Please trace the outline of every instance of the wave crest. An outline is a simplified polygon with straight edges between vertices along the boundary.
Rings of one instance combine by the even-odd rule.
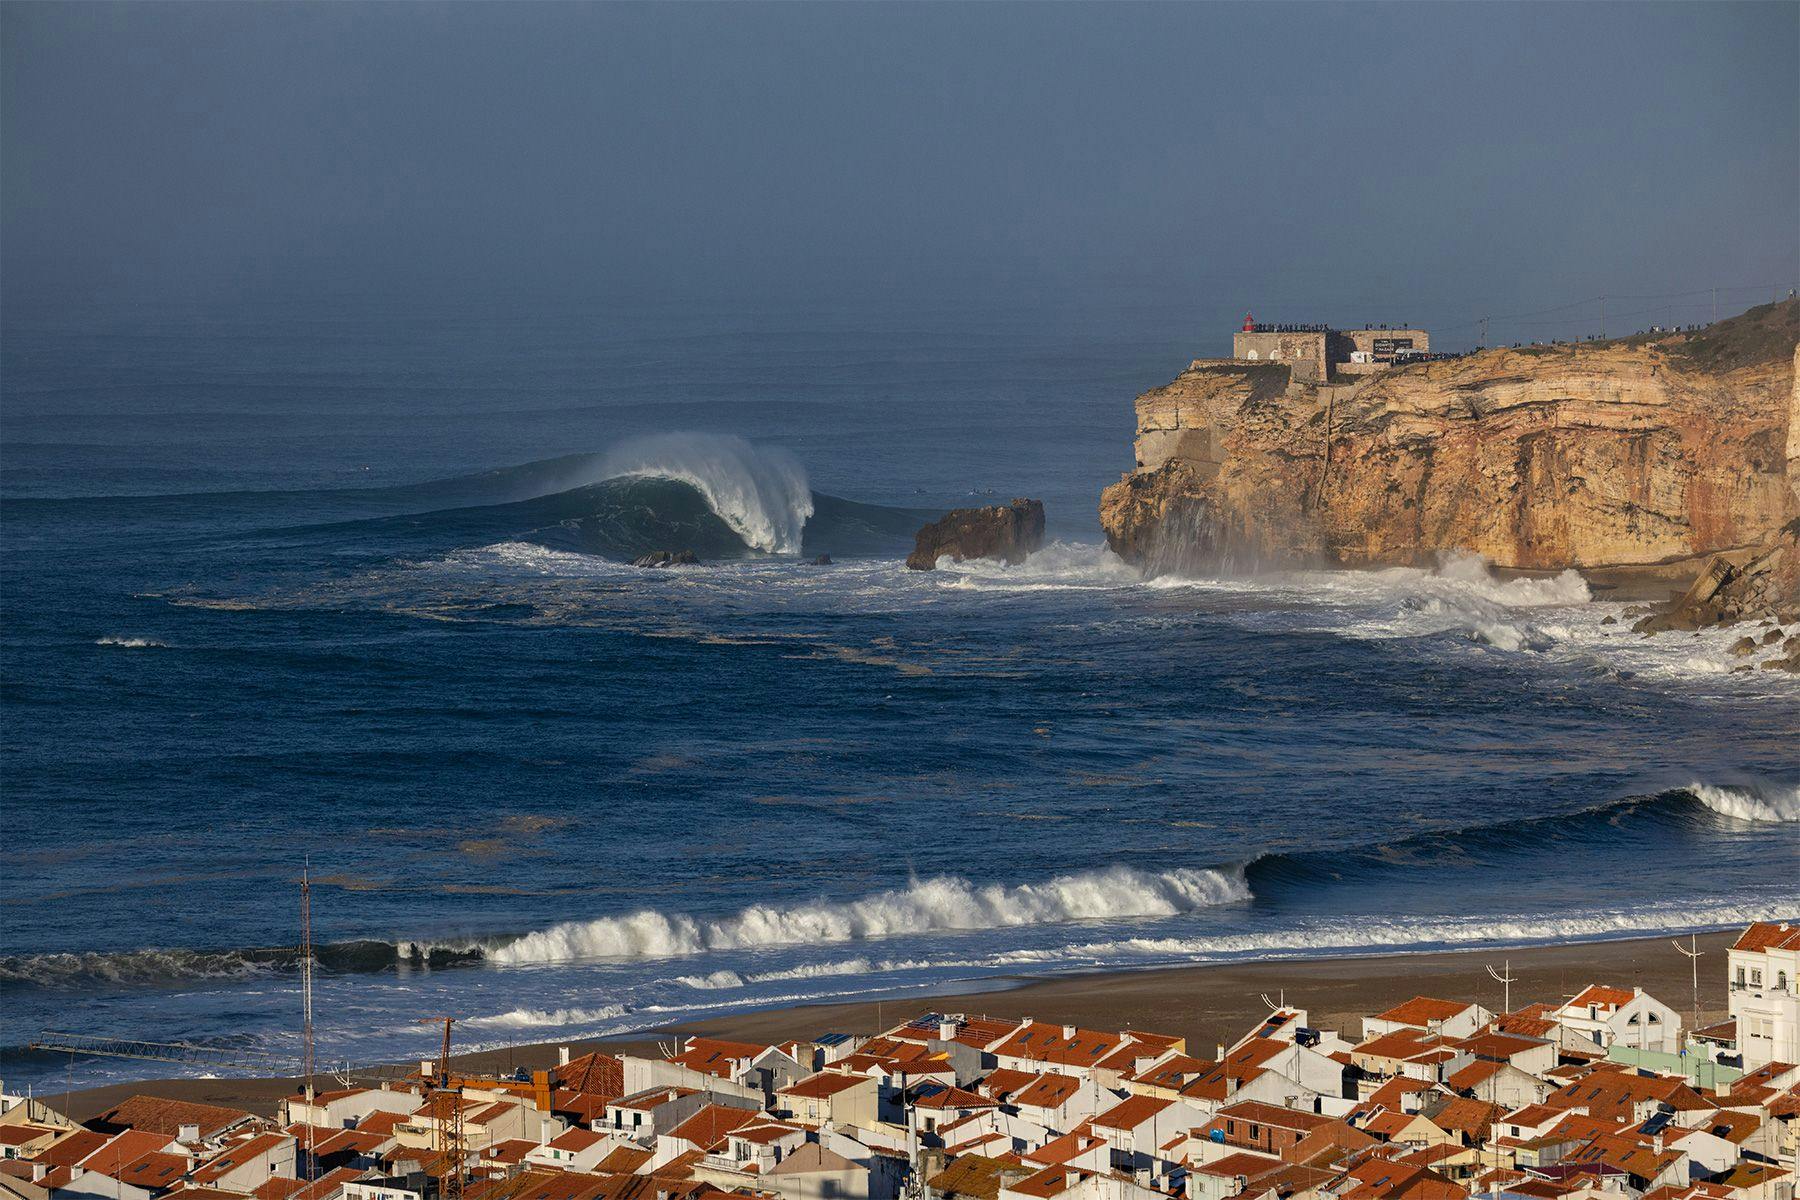
[[[1783,823],[1800,821],[1800,785],[1785,787],[1715,785],[1693,782],[1685,789],[1708,808],[1722,816],[1742,821],[1761,823]]]
[[[1164,917],[1250,898],[1242,873],[1205,869],[1181,869],[1154,873],[1118,866],[1058,876],[1040,883],[978,886],[963,877],[938,876],[848,902],[816,901],[787,908],[753,905],[717,921],[647,910],[627,916],[565,923],[521,937],[486,954],[490,962],[526,964],[589,958],[667,958],[719,950],[834,943],[929,932],[990,929],[1090,920]]]
[[[751,547],[771,553],[796,554],[801,550],[804,527],[815,509],[805,470],[794,456],[779,448],[755,446],[737,436],[694,433],[673,433],[634,438],[609,451],[602,462],[603,477],[651,477],[678,480],[698,489],[712,510]]]

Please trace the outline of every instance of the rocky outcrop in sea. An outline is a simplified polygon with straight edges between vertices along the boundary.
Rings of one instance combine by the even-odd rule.
[[[959,562],[970,559],[993,559],[1011,564],[1019,563],[1042,545],[1044,532],[1044,507],[1040,500],[1016,498],[1007,505],[954,510],[919,529],[914,549],[905,562],[913,570],[932,570],[943,556]]]

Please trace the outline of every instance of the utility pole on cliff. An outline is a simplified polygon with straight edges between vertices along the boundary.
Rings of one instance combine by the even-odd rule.
[[[1605,340],[1605,308],[1606,298],[1604,295],[1599,298],[1599,312],[1600,334],[1601,340]]]
[[[1488,326],[1489,322],[1489,317],[1485,316],[1480,319],[1480,334],[1478,348],[1482,349],[1486,348]]]

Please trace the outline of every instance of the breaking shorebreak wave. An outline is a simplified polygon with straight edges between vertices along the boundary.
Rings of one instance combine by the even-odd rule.
[[[647,910],[633,915],[562,924],[522,937],[487,953],[489,961],[507,964],[553,962],[587,958],[667,958],[716,950],[846,942],[905,934],[1003,928],[1075,921],[1165,917],[1250,898],[1240,872],[1184,868],[1155,874],[1121,866],[1054,877],[1041,883],[979,886],[957,876],[939,876],[848,902],[817,901],[788,908],[753,905],[727,918],[711,920]]]
[[[1660,825],[1790,826],[1800,822],[1800,785],[1692,783],[1682,788],[1619,799],[1572,812],[1415,834],[1393,842],[1270,853],[1243,865],[1147,871],[1121,865],[1060,875],[1032,884],[983,884],[944,874],[850,900],[817,900],[785,906],[755,905],[714,917],[651,910],[563,923],[525,934],[431,941],[368,939],[320,946],[315,961],[327,972],[350,974],[414,967],[529,966],[589,960],[644,962],[722,952],[847,944],[899,937],[1086,923],[1140,925],[1256,900],[1273,900],[1358,881],[1378,884],[1392,871],[1496,860],[1553,844],[1575,853],[1594,839],[1616,840],[1624,829]],[[1765,914],[1730,904],[1558,917],[1357,923],[1353,928],[1317,927],[1198,939],[1145,934],[945,962],[925,957],[805,963],[756,972],[725,968],[677,976],[669,981],[691,990],[722,991],[775,982],[864,974],[1153,956],[1165,958],[1308,950],[1337,952],[1684,930],[1735,923]],[[0,989],[163,986],[295,971],[300,954],[292,947],[227,950],[156,949],[0,956]],[[520,1024],[554,1023],[535,1011]]]

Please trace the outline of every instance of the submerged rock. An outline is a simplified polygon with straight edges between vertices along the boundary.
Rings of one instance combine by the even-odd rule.
[[[1009,505],[955,510],[918,530],[914,552],[906,559],[906,565],[913,570],[933,570],[939,558],[947,556],[956,561],[986,558],[1016,565],[1042,546],[1044,531],[1044,510],[1041,500],[1016,498]]]
[[[809,565],[819,566],[832,565],[833,561],[832,557],[828,554],[821,554],[811,560]]]
[[[692,551],[686,549],[677,551],[662,550],[645,554],[634,560],[632,566],[642,568],[664,568],[682,565],[698,565],[700,561]]]

